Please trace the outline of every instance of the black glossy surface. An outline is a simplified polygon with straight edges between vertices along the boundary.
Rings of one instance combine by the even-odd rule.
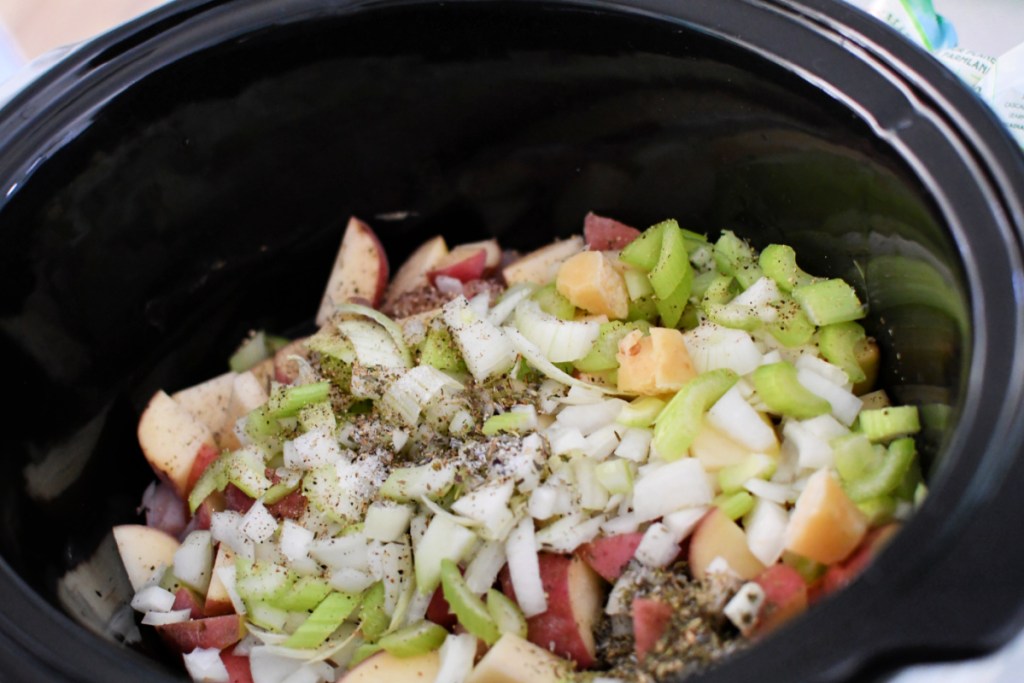
[[[895,649],[898,661],[990,647],[1018,622],[1021,588],[1009,582],[1024,565],[1024,549],[985,555],[985,567],[967,561],[1011,530],[1004,522],[1024,506],[999,488],[1024,484],[1019,462],[1021,381],[1019,291],[1022,172],[1019,157],[976,102],[938,69],[898,43],[890,62],[867,52],[857,59],[837,46],[837,33],[893,41],[870,22],[829,3],[647,2],[633,6],[519,3],[182,2],[87,48],[0,114],[0,189],[11,197],[0,206],[0,352],[10,359],[8,476],[1,481],[0,667],[15,660],[54,680],[159,679],[147,661],[96,639],[38,600],[61,607],[58,579],[94,554],[110,525],[130,521],[150,474],[134,440],[134,421],[155,388],[174,390],[214,374],[248,328],[301,332],[310,322],[346,218],[355,213],[377,227],[396,263],[424,238],[441,231],[453,242],[491,233],[520,248],[579,230],[584,212],[596,209],[642,226],[670,215],[695,230],[735,229],[759,243],[792,242],[812,269],[850,278],[871,301],[873,331],[887,348],[886,385],[903,401],[945,405],[960,416],[955,435],[934,428],[928,436],[936,475],[932,501],[864,580],[762,648],[746,653],[712,678],[785,680],[840,679]],[[80,471],[54,500],[26,493],[23,473],[56,453],[84,455]],[[113,584],[92,580],[74,594],[111,593]],[[670,12],[690,24],[643,15]],[[55,631],[66,655],[53,658]],[[107,617],[84,619],[102,632]],[[376,216],[409,211],[403,220]]]

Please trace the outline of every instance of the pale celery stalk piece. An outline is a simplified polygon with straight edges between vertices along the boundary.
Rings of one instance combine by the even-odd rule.
[[[704,413],[716,402],[738,381],[739,377],[735,372],[727,369],[718,369],[701,374],[683,386],[662,410],[655,423],[654,436],[652,442],[652,449],[661,459],[670,461],[684,457],[702,425]]]

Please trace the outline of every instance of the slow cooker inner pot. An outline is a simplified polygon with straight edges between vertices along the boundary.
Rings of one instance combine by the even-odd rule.
[[[307,332],[347,217],[356,214],[378,229],[395,268],[421,240],[441,232],[451,244],[495,234],[505,246],[526,249],[580,230],[584,214],[592,209],[642,227],[669,216],[695,231],[734,230],[761,246],[777,240],[794,245],[806,270],[850,279],[870,302],[869,330],[885,349],[882,382],[898,401],[923,404],[927,423],[926,456],[933,469],[959,398],[968,347],[964,280],[956,247],[928,195],[896,154],[848,110],[782,68],[693,30],[597,12],[506,9],[501,23],[468,5],[453,13],[434,6],[312,17],[245,32],[193,54],[187,36],[168,35],[162,48],[169,63],[69,124],[67,142],[44,160],[0,213],[2,296],[0,303],[0,347],[9,371],[8,475],[2,479],[2,555],[29,586],[112,641],[138,638],[124,604],[129,595],[106,534],[113,524],[135,522],[142,491],[153,478],[135,441],[135,421],[156,388],[175,390],[225,371],[227,357],[250,328],[295,334]],[[156,654],[162,649],[145,637],[134,645]]]

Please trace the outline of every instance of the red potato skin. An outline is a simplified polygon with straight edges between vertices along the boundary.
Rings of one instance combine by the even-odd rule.
[[[900,529],[901,524],[893,523],[871,530],[862,542],[847,559],[842,562],[829,566],[824,575],[810,590],[810,602],[814,602],[835,591],[843,588],[853,581],[870,563]]]
[[[266,506],[268,512],[280,519],[298,519],[305,511],[308,501],[298,489],[275,503]],[[256,501],[250,497],[232,484],[228,484],[224,492],[226,509],[245,514]],[[280,478],[274,470],[268,469],[265,474],[274,484],[279,483]]]
[[[765,592],[765,602],[761,609],[754,633],[758,636],[768,634],[789,620],[803,613],[808,607],[808,588],[802,576],[793,568],[784,564],[777,564],[767,568],[755,580]]]
[[[197,595],[187,588],[182,587],[176,592],[172,610],[190,609],[190,619],[201,619],[206,616],[204,603]]]
[[[143,505],[145,512],[147,526],[161,530],[174,537],[178,537],[187,526],[189,521],[189,513],[187,504],[180,498],[172,485],[160,479],[154,488],[152,495],[144,496]]]
[[[630,560],[634,557],[637,548],[643,537],[643,532],[635,532],[598,538],[581,546],[576,550],[576,554],[607,581],[612,582],[617,580]]]
[[[253,683],[249,657],[245,656],[238,656],[222,652],[220,656],[228,672],[229,678],[229,683]]]
[[[636,654],[638,661],[643,661],[646,655],[654,646],[664,633],[672,616],[672,607],[655,599],[647,598],[635,598],[632,603],[631,610],[632,614]]]
[[[457,625],[457,617],[450,610],[449,604],[444,597],[442,588],[438,586],[433,595],[427,609],[426,616],[428,620],[445,628],[451,630]]]
[[[584,222],[584,239],[589,249],[597,251],[619,250],[623,248],[641,234],[639,230],[610,218],[604,217],[591,212],[586,215]]]
[[[596,651],[592,634],[599,614],[587,615],[574,613],[573,591],[590,589],[581,585],[589,582],[589,575],[594,576],[596,583],[596,573],[579,557],[540,552],[538,556],[542,584],[547,597],[548,611],[527,619],[527,640],[562,657],[572,660],[581,668],[585,669],[594,665]],[[512,601],[516,599],[507,565],[499,576],[503,591]],[[604,601],[599,599],[598,604],[603,607]]]
[[[197,482],[209,465],[219,457],[220,453],[217,448],[209,444],[202,444],[198,451],[187,481],[187,491],[191,492]]]
[[[486,268],[486,250],[481,248],[454,262],[447,263],[443,262],[439,268],[427,272],[428,279],[432,285],[440,275],[457,279],[463,283],[482,278]],[[456,254],[456,251],[452,251],[449,256]]]
[[[376,253],[379,259],[379,266],[377,284],[373,295],[370,299],[369,303],[371,308],[379,308],[384,296],[390,277],[390,267],[386,251],[375,231],[366,223],[352,216],[350,222],[358,224],[359,228],[366,233],[372,240],[376,248]]]
[[[214,648],[222,650],[235,644],[245,635],[244,623],[238,614],[227,615],[193,620],[185,622],[155,626],[156,630],[169,648],[180,653],[187,653],[199,648]]]

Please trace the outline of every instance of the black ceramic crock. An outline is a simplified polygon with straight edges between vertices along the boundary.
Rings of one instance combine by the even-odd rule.
[[[781,240],[796,246],[808,270],[848,277],[871,303],[870,328],[885,350],[884,384],[898,400],[922,405],[931,494],[923,508],[860,580],[787,628],[702,678],[711,681],[830,681],[870,679],[909,661],[963,656],[998,646],[1020,627],[1024,584],[1022,423],[1024,163],[991,113],[936,62],[863,14],[828,0],[567,0],[561,1],[289,0],[180,0],[82,47],[19,94],[0,114],[0,357],[6,359],[4,476],[0,483],[0,681],[172,681],[185,675],[146,633],[137,643],[124,580],[106,532],[114,524],[136,521],[141,492],[152,478],[133,438],[138,412],[154,389],[178,389],[223,370],[226,357],[251,327],[298,334],[308,329],[344,223],[352,213],[376,226],[396,263],[425,237],[441,231],[454,242],[491,233],[520,249],[579,230],[584,212],[595,210],[641,226],[669,216],[696,231],[734,229],[759,245]]]

